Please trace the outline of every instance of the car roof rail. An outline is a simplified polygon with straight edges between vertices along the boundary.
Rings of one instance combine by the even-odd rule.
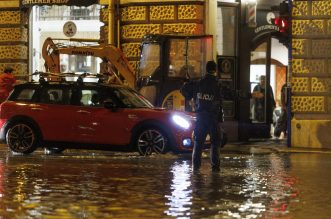
[[[64,73],[60,73],[44,72],[36,70],[35,72],[29,75],[29,76],[33,76],[38,75],[39,77],[39,83],[42,84],[52,82],[50,81],[62,83],[67,82],[66,78],[70,77],[74,78],[77,77],[76,81],[77,85],[82,85],[84,82],[84,78],[96,78],[98,79],[97,83],[99,84],[108,83],[116,83],[114,82],[108,82],[111,81],[112,75],[111,73],[91,73],[87,72],[81,73],[70,72]]]
[[[85,82],[82,80],[85,78],[97,78],[98,80],[97,84],[98,83],[100,84],[105,83],[106,79],[108,79],[110,75],[111,74],[102,73],[104,74],[99,73],[101,74],[97,73],[98,74],[85,72],[81,74],[77,74],[76,76],[78,76],[77,81],[77,83],[81,83]]]
[[[48,83],[51,80],[48,78],[53,77],[57,76],[56,75],[56,74],[48,72],[44,72],[36,70],[35,72],[29,75],[29,76],[33,76],[38,75],[39,77],[39,83],[42,84]]]

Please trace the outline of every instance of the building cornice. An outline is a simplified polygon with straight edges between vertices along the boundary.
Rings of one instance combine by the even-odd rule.
[[[9,0],[7,1],[0,1],[0,8],[8,8],[19,7],[19,1],[17,0]]]

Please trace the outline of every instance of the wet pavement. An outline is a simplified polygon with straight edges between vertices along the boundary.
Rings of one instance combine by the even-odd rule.
[[[208,154],[204,154],[203,164],[200,173],[192,173],[190,155],[154,155],[150,157],[142,157],[134,153],[120,153],[100,151],[68,150],[59,155],[45,155],[42,150],[34,152],[31,156],[13,155],[4,145],[0,146],[0,218],[248,218],[330,218],[331,212],[331,153],[290,153],[289,149],[283,146],[277,147],[277,142],[271,145],[267,142],[253,145],[229,145],[222,149],[221,165],[223,169],[218,173],[214,173],[210,170]]]

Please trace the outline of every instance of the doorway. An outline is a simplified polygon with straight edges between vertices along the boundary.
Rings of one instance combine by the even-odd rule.
[[[251,93],[250,106],[250,119],[255,128],[251,136],[253,138],[269,138],[273,137],[274,129],[277,120],[280,115],[281,105],[281,93],[282,87],[287,81],[288,51],[287,47],[280,43],[277,38],[269,37],[256,43],[256,44],[251,52],[250,71],[250,89]]]

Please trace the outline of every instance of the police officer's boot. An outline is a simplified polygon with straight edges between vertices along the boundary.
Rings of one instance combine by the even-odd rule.
[[[212,169],[213,172],[219,172],[220,170],[220,147],[219,149],[218,145],[212,145],[210,152],[210,156]]]
[[[201,148],[196,145],[198,145],[196,141],[194,142],[194,146],[192,154],[192,159],[193,171],[198,171],[200,169],[201,165],[201,156],[202,152]]]

